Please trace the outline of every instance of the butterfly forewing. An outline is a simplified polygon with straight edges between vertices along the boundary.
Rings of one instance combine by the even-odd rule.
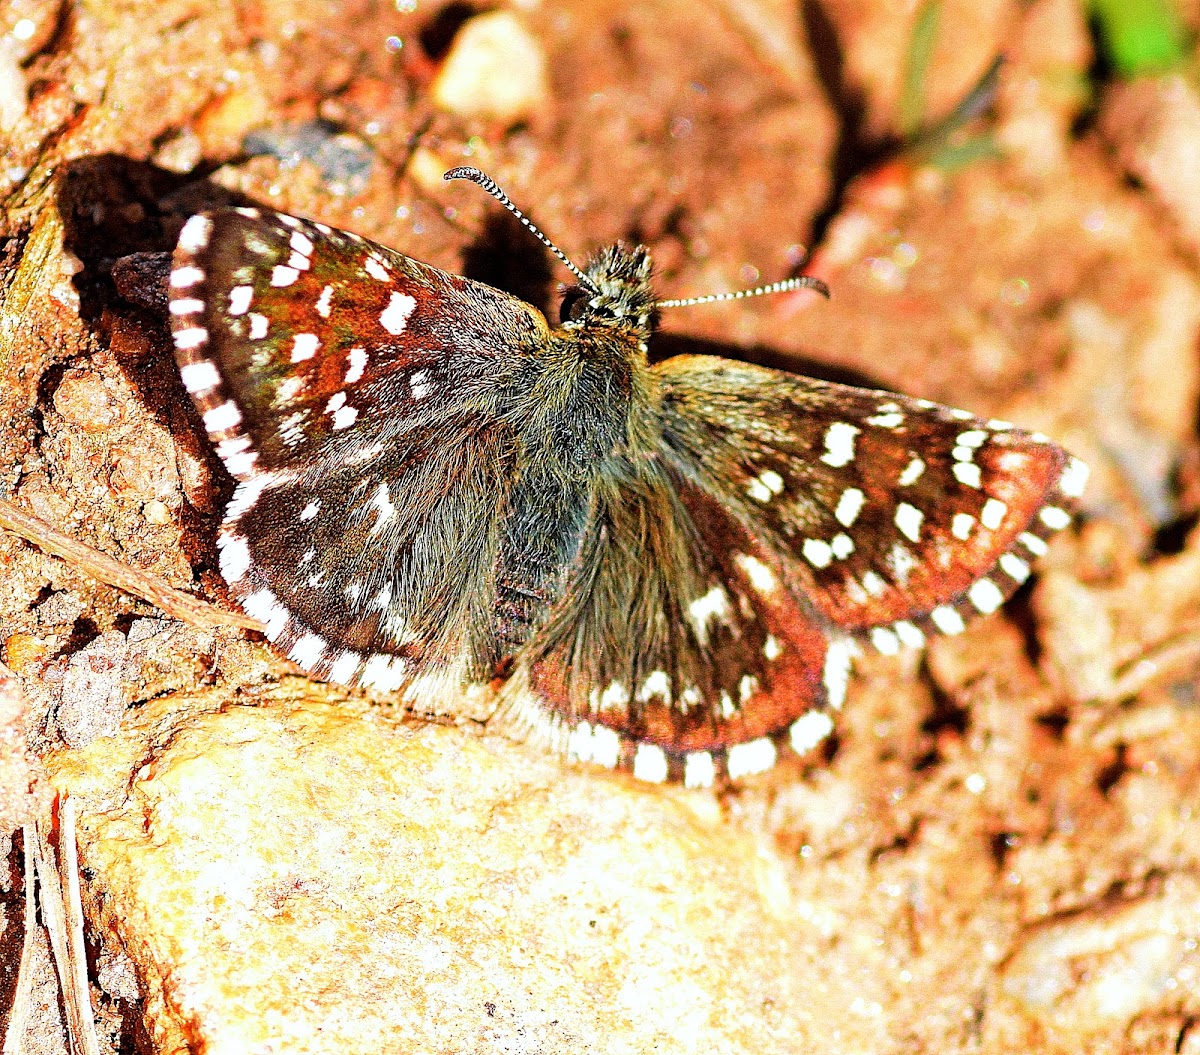
[[[496,416],[496,395],[520,375],[523,357],[544,343],[546,323],[536,310],[507,294],[436,269],[352,234],[291,216],[255,209],[231,209],[193,217],[184,228],[173,262],[170,307],[176,352],[185,385],[203,414],[205,426],[233,475],[243,479],[258,470],[293,466],[313,456],[338,461],[407,429],[434,427],[442,415],[464,408]]]
[[[889,393],[851,388],[708,357],[680,357],[657,367],[664,381],[664,444],[684,471],[727,506],[780,559],[788,586],[805,597],[828,625],[847,632],[866,633],[887,652],[902,644],[920,645],[927,631],[958,632],[968,615],[991,612],[1027,578],[1031,561],[1045,551],[1044,539],[1070,519],[1062,507],[1080,494],[1086,470],[1054,444],[1002,422],[980,420],[966,413]]]

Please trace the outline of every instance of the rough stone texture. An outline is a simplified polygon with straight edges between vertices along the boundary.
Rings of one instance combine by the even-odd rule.
[[[822,969],[828,922],[803,918],[787,862],[776,852],[728,828],[711,796],[634,787],[628,779],[568,771],[502,741],[480,741],[443,728],[408,729],[357,706],[335,707],[275,692],[250,704],[203,711],[221,701],[176,699],[142,708],[117,734],[84,751],[51,756],[53,780],[77,800],[86,866],[106,875],[102,924],[139,962],[158,1051],[291,1052],[677,1051],[792,1052],[832,1033],[868,1047],[879,1040],[879,1020],[841,1021],[858,988],[852,978]]]

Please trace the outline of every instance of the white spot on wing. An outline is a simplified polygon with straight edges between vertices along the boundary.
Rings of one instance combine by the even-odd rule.
[[[887,559],[894,581],[902,586],[906,585],[911,571],[917,567],[918,563],[916,557],[902,543],[895,543],[891,549]]]
[[[253,287],[248,285],[239,285],[230,289],[228,313],[232,316],[240,316],[247,312],[252,302],[253,296]]]
[[[203,416],[203,423],[208,433],[216,433],[230,429],[238,425],[242,419],[241,413],[232,401],[227,401],[205,412]]]
[[[602,710],[625,707],[629,701],[629,693],[623,684],[613,680],[601,694],[599,700],[599,705]]]
[[[779,585],[775,575],[767,565],[752,555],[739,553],[734,556],[734,561],[747,577],[751,585],[759,594],[768,595],[773,594]]]
[[[839,533],[830,540],[830,546],[834,556],[840,560],[844,560],[855,551],[855,546],[851,537],[845,533]]]
[[[348,684],[354,676],[362,660],[361,654],[349,651],[343,651],[334,662],[329,671],[327,676],[330,681],[343,684]]]
[[[299,521],[306,521],[315,517],[319,511],[320,507],[320,501],[315,499],[308,503],[301,511],[298,516]]]
[[[288,653],[288,658],[306,670],[311,670],[323,657],[328,646],[328,642],[323,638],[313,633],[306,633],[295,642]]]
[[[299,276],[299,270],[293,267],[282,265],[277,265],[272,269],[271,284],[274,287],[285,287],[289,286],[295,282]]]
[[[977,489],[981,487],[981,471],[978,465],[971,462],[960,462],[955,463],[953,467],[953,475],[961,484]]]
[[[917,508],[906,502],[901,502],[897,507],[895,515],[895,524],[902,534],[911,541],[915,543],[919,541],[921,525],[925,515]]]
[[[420,400],[426,397],[432,392],[434,387],[427,370],[414,371],[409,380],[410,390],[414,400]]]
[[[225,518],[227,523],[235,521],[255,506],[262,493],[269,488],[282,482],[286,479],[271,473],[258,473],[238,484],[225,511]]]
[[[187,251],[194,252],[205,247],[211,234],[212,222],[206,215],[192,215],[184,225],[180,233],[178,244],[179,248]]]
[[[701,597],[691,602],[688,611],[698,639],[703,645],[708,641],[708,626],[712,620],[716,619],[723,623],[727,623],[730,615],[729,597],[723,587],[716,585]]]
[[[269,328],[269,321],[267,317],[259,313],[253,313],[249,314],[250,326],[249,338],[253,340],[260,340],[266,336]]]
[[[873,571],[868,571],[863,575],[862,582],[863,587],[870,596],[877,597],[883,594],[886,589],[886,583],[878,574]]]
[[[414,297],[397,292],[392,292],[388,306],[383,311],[380,316],[380,324],[389,333],[397,336],[405,330],[408,319],[417,304]]]
[[[386,482],[381,482],[376,489],[371,501],[377,512],[377,519],[372,528],[372,533],[376,532],[396,513],[396,507],[390,498],[390,490]]]
[[[931,611],[929,617],[931,621],[938,630],[947,635],[955,635],[961,633],[965,628],[964,622],[957,610],[949,606],[940,606]]]
[[[664,670],[656,670],[646,677],[637,693],[637,699],[642,702],[648,702],[652,697],[658,696],[669,702],[670,696],[670,679]]]
[[[345,429],[353,425],[359,415],[358,409],[351,406],[343,406],[334,412],[332,420],[332,430],[339,430]]]
[[[770,501],[772,497],[771,491],[757,478],[752,478],[749,482],[746,489],[748,494],[757,501],[764,504]]]
[[[852,526],[860,512],[865,501],[864,492],[857,488],[847,488],[841,493],[834,515],[839,523],[848,528]]]
[[[729,777],[734,780],[770,769],[775,764],[777,757],[777,749],[770,739],[764,737],[731,746],[727,752],[726,766]]]
[[[910,648],[922,648],[925,643],[925,634],[917,627],[908,621],[897,621],[892,627],[901,643]]]
[[[172,288],[188,288],[203,281],[205,276],[203,270],[193,265],[184,265],[173,270],[170,275],[169,284]]]
[[[1019,541],[1036,557],[1043,557],[1048,551],[1048,545],[1043,539],[1029,532],[1023,532],[1018,537]]]
[[[379,281],[390,281],[391,277],[389,273],[382,264],[375,256],[368,254],[364,261],[364,269],[367,274]]]
[[[402,687],[407,679],[406,674],[407,663],[402,657],[378,654],[370,656],[365,665],[359,683],[364,687],[374,687],[383,692],[394,691]]]
[[[831,546],[823,540],[815,539],[806,539],[802,548],[802,552],[806,560],[818,569],[827,567],[833,560],[833,551]]]
[[[824,440],[826,450],[819,460],[835,468],[840,468],[852,462],[855,458],[854,439],[861,430],[854,426],[844,422],[835,422],[826,429]]]
[[[243,536],[231,533],[224,533],[218,537],[219,563],[221,574],[228,583],[235,584],[243,578],[251,563],[251,557],[247,540]]]
[[[187,350],[197,347],[205,342],[208,336],[207,330],[203,327],[190,327],[174,333],[174,345],[179,350]]]
[[[977,610],[984,614],[990,614],[998,609],[1004,600],[1003,592],[990,579],[982,578],[972,584],[968,591],[968,598]]]
[[[333,286],[329,284],[325,284],[315,306],[316,313],[323,318],[328,318],[330,314],[331,299],[333,291]]]
[[[829,736],[833,729],[833,721],[825,711],[814,710],[808,712],[793,722],[789,730],[789,742],[793,751],[800,755],[806,754]]]
[[[610,769],[616,766],[620,757],[620,738],[614,730],[600,724],[582,722],[574,728],[568,742],[568,748],[575,757],[583,761],[590,761]]]
[[[357,382],[362,376],[368,361],[368,355],[363,347],[352,347],[348,353],[348,368],[344,381],[345,385]]]
[[[980,521],[984,527],[990,530],[995,530],[999,528],[1007,512],[1007,505],[1001,500],[994,498],[989,498],[985,503],[980,514]]]
[[[771,498],[781,493],[784,489],[784,480],[775,470],[765,470],[756,478],[751,480],[747,487],[747,492],[757,501],[764,503],[769,502]]]
[[[181,298],[169,302],[168,309],[171,315],[179,316],[191,314],[201,311],[204,306],[204,302],[198,299],[192,298]]]
[[[1030,565],[1022,559],[1011,553],[1005,553],[1000,558],[998,562],[999,567],[1011,578],[1018,583],[1024,583],[1029,577],[1031,573]]]
[[[968,540],[973,526],[975,522],[975,518],[969,514],[959,513],[952,518],[951,531],[954,537],[960,540],[964,541]]]
[[[1060,530],[1066,527],[1070,522],[1070,515],[1061,508],[1054,506],[1044,506],[1039,515],[1042,523],[1052,530]]]
[[[264,634],[268,640],[273,641],[279,637],[289,620],[289,613],[270,589],[262,588],[249,595],[240,602],[243,609],[247,614],[265,625]]]
[[[711,752],[706,751],[690,752],[685,758],[684,767],[684,785],[689,788],[710,787],[715,779],[715,766]]]
[[[666,755],[661,748],[656,745],[645,743],[637,745],[633,762],[633,775],[639,779],[654,783],[662,783],[668,778],[668,763]]]
[[[847,639],[832,639],[828,645],[823,670],[823,681],[829,706],[835,709],[840,709],[844,703],[849,680],[851,663],[856,647]]]
[[[312,358],[320,345],[320,341],[316,334],[309,333],[297,333],[294,337],[293,347],[291,355],[291,363],[298,363]]]
[[[877,627],[871,631],[870,635],[872,643],[879,652],[885,655],[894,655],[898,653],[900,645],[897,635],[890,629],[882,627]]]
[[[898,484],[901,486],[910,486],[918,480],[923,473],[926,467],[926,463],[919,457],[914,457],[903,470],[898,478]]]
[[[186,389],[190,393],[197,394],[205,392],[216,386],[220,381],[220,375],[215,365],[209,359],[184,365],[180,370],[180,374]]]
[[[1059,481],[1059,488],[1063,494],[1073,498],[1080,498],[1084,492],[1089,475],[1089,467],[1079,459],[1072,457],[1068,462]]]
[[[296,229],[291,236],[290,243],[291,247],[298,253],[306,257],[311,257],[314,247],[312,241],[302,232]]]

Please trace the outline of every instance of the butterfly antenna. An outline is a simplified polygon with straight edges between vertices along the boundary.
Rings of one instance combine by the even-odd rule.
[[[570,261],[564,253],[524,214],[516,207],[501,188],[487,175],[477,168],[466,166],[454,168],[444,174],[444,180],[465,179],[474,182],[490,194],[516,218],[574,274],[581,284],[589,290],[595,292],[595,287],[583,271]]]
[[[812,276],[799,276],[794,278],[747,290],[714,294],[689,298],[657,301],[656,308],[668,308],[690,306],[716,302],[741,299],[769,294],[794,291],[798,289],[812,289],[828,299],[831,293],[825,282]]]

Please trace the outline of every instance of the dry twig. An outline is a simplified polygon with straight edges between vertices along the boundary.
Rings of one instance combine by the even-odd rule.
[[[44,521],[21,510],[8,501],[0,499],[0,526],[14,532],[44,551],[67,561],[99,580],[149,602],[172,617],[196,626],[209,627],[228,625],[259,631],[263,630],[263,624],[242,613],[227,611],[168,585],[156,576],[131,567],[96,549],[60,532]]]

